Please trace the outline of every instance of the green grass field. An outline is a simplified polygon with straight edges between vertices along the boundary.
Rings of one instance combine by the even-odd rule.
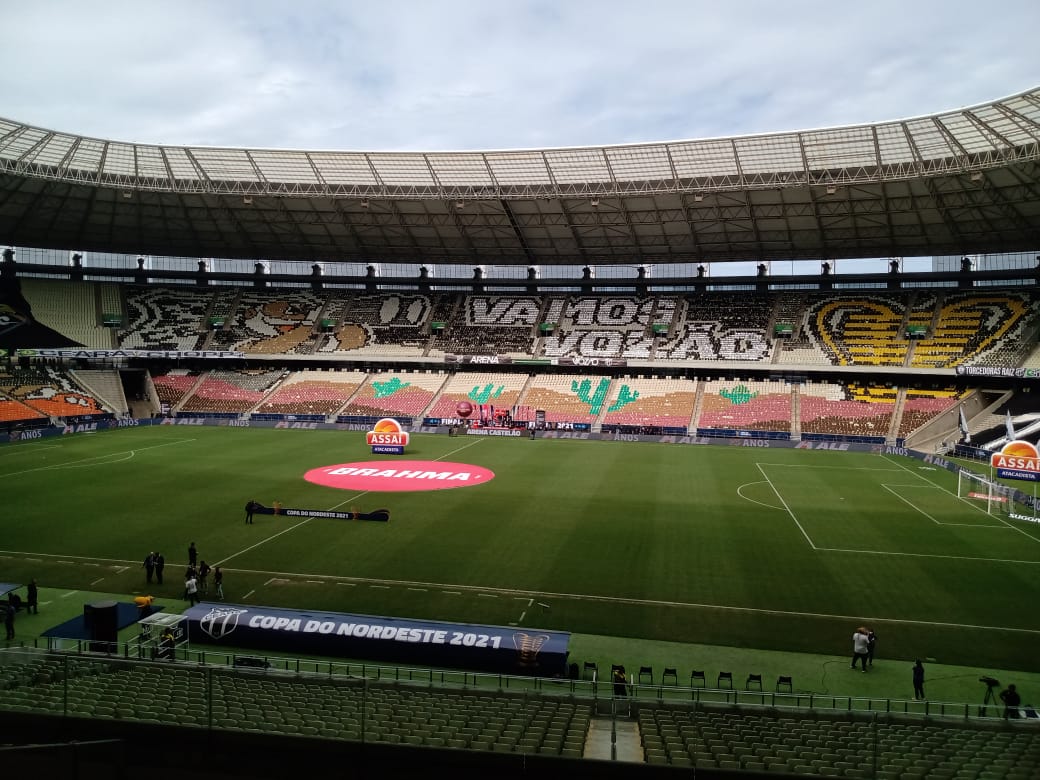
[[[956,498],[954,475],[902,457],[836,452],[607,442],[415,435],[406,458],[472,463],[494,470],[497,478],[482,486],[427,492],[361,494],[314,485],[301,478],[312,467],[394,457],[372,456],[361,433],[178,426],[132,429],[5,446],[0,451],[3,508],[0,580],[19,583],[35,576],[43,587],[133,594],[147,591],[141,560],[153,549],[167,557],[166,584],[150,588],[161,603],[179,604],[188,543],[195,540],[203,560],[224,567],[226,599],[231,602],[554,629],[584,634],[847,656],[856,625],[873,624],[886,657],[1036,671],[1040,618],[1040,526],[986,515],[983,504]],[[390,523],[259,516],[246,526],[242,506],[249,499],[311,509],[391,509]]]

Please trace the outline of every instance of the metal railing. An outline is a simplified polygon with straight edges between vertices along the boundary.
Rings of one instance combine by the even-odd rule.
[[[90,641],[67,640],[59,647],[40,648],[36,645],[0,650],[0,674],[17,656],[30,660],[41,657],[62,658],[66,666],[65,679],[76,676],[75,664],[90,662],[159,665],[184,671],[236,673],[252,677],[267,675],[280,679],[297,678],[313,681],[324,678],[344,682],[408,685],[445,690],[565,697],[591,701],[622,699],[641,706],[696,707],[700,705],[721,705],[758,710],[769,709],[787,714],[808,713],[890,715],[965,721],[990,721],[1003,719],[1003,708],[994,705],[816,693],[751,690],[628,682],[624,696],[618,696],[612,683],[592,675],[593,679],[555,677],[547,678],[502,673],[390,665],[359,662],[202,650],[183,645],[174,650],[171,659],[152,658],[151,648],[132,642],[116,644],[109,653],[92,652]]]

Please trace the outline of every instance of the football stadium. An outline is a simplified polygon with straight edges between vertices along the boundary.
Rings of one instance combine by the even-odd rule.
[[[4,490],[2,574],[8,637],[0,650],[6,764],[51,776],[276,776],[320,760],[370,774],[429,771],[523,777],[701,775],[705,777],[1032,778],[1040,771],[1040,611],[1040,88],[969,108],[875,124],[680,142],[496,152],[343,152],[173,146],[106,140],[0,118],[0,476]],[[884,258],[883,271],[857,271],[860,258]]]

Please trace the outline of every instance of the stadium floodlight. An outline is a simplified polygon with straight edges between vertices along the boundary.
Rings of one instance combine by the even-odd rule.
[[[983,178],[983,174],[981,171],[977,171],[972,173],[970,177],[971,181],[976,182],[980,182]]]
[[[694,201],[697,202],[702,202],[704,198],[703,194],[698,192],[694,194]]]
[[[598,207],[600,202],[598,198],[592,198],[590,201],[590,205],[594,208]]]
[[[252,197],[247,195],[243,196],[242,200],[243,204],[248,205],[252,205],[253,201]]]
[[[832,184],[828,184],[826,188],[826,193],[830,195],[835,194],[837,189],[836,185]]]
[[[361,200],[360,203],[361,208],[366,209],[370,208],[369,207],[369,202],[367,198]]]
[[[464,208],[466,203],[462,200],[457,200],[455,203],[455,207],[460,210]]]

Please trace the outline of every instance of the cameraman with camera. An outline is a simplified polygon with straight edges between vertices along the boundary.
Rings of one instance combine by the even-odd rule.
[[[1004,719],[1013,718],[1018,719],[1020,716],[1019,708],[1021,703],[1021,699],[1014,684],[1009,684],[1007,688],[999,694],[1000,699],[1005,703]]]

